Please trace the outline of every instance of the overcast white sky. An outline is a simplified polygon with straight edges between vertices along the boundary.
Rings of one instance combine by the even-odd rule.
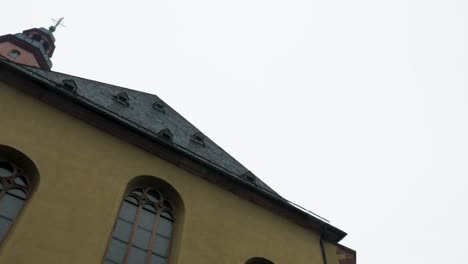
[[[341,243],[357,250],[359,264],[388,264],[403,263],[420,264],[461,263],[466,260],[468,228],[467,194],[468,180],[468,105],[467,98],[468,42],[468,1],[396,0],[390,1],[352,0],[340,1],[294,0],[106,1],[31,1],[17,0],[1,7],[0,34],[14,33],[37,26],[50,26],[50,18],[66,17],[65,24],[55,35],[57,39],[53,70],[157,94],[252,171],[285,197],[323,216],[349,234]]]

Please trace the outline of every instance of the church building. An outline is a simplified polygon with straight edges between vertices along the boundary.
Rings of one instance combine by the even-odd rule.
[[[90,264],[94,263],[121,264],[356,264],[356,252],[338,243],[348,234],[319,216],[289,201],[276,192],[157,96],[142,92],[52,71],[52,59],[55,48],[54,28],[33,28],[19,33],[0,36],[0,203],[0,263],[17,264]]]

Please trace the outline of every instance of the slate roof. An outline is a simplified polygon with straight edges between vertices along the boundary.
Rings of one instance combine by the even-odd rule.
[[[63,91],[64,82],[71,88],[77,88],[74,92],[75,98],[84,104],[97,108],[124,123],[154,137],[159,137],[161,132],[169,130],[172,135],[171,146],[191,156],[197,160],[203,161],[232,176],[242,180],[260,191],[266,192],[280,199],[284,199],[270,187],[250,172],[240,163],[209,138],[201,133],[198,129],[156,95],[146,93],[117,86],[56,72],[42,70],[37,68],[17,64],[0,58],[1,62],[5,63],[41,81],[46,82],[55,89]],[[198,135],[198,142],[193,136]]]
[[[53,72],[14,63],[0,57],[0,63],[12,68],[33,80],[41,83],[60,94],[66,93],[81,104],[91,109],[99,111],[104,115],[155,139],[160,143],[164,143],[179,152],[202,164],[212,167],[230,177],[234,177],[248,185],[256,191],[272,198],[281,206],[285,206],[293,211],[300,221],[305,220],[308,226],[318,230],[323,238],[328,241],[337,242],[346,236],[345,232],[331,225],[328,220],[282,197],[270,187],[249,171],[239,162],[206,136],[157,96],[150,94],[121,87],[95,81],[57,72]],[[162,139],[161,133],[170,136],[170,141]]]

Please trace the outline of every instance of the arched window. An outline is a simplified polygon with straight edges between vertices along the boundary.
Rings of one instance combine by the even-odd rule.
[[[136,264],[166,264],[168,259],[173,228],[175,219],[173,206],[166,198],[164,194],[153,188],[145,187],[134,187],[128,191],[121,206],[104,261],[105,264],[117,264],[121,263]]]
[[[32,36],[32,39],[38,42],[41,42],[42,38],[40,35],[35,34],[35,35]]]
[[[245,263],[248,264],[274,264],[273,262],[264,258],[259,257],[255,257],[250,259]]]
[[[43,43],[43,47],[47,53],[48,49],[49,51],[50,45],[47,41],[46,41],[44,41]]]
[[[1,158],[0,154],[0,243],[4,240],[8,231],[9,231],[23,206],[30,195],[31,191],[31,186],[30,179],[24,169],[15,163],[9,160]]]

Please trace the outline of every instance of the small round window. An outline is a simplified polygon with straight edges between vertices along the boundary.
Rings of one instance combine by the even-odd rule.
[[[16,58],[20,56],[21,55],[20,51],[16,50],[11,50],[8,55],[13,58]]]

